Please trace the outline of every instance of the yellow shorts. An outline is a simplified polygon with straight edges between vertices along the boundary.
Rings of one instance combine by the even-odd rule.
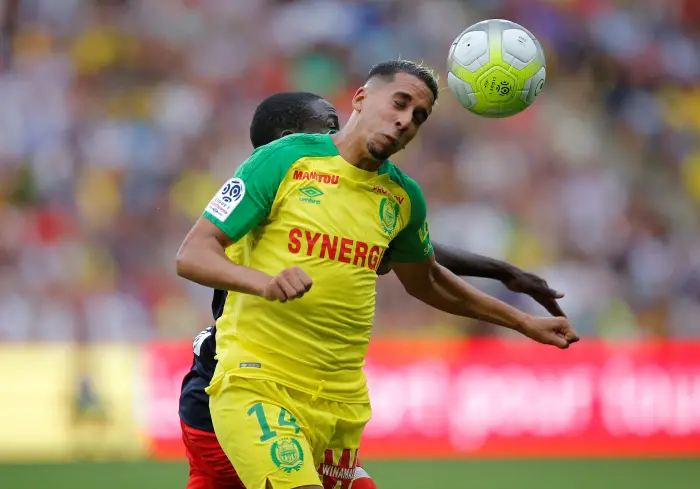
[[[353,454],[357,453],[364,428],[371,416],[370,404],[347,404],[316,397],[267,380],[243,378],[226,374],[210,397],[210,409],[217,438],[247,489],[265,489],[268,480],[273,489],[291,489],[308,485],[321,485],[317,467],[323,462],[326,449],[341,451],[349,450]]]

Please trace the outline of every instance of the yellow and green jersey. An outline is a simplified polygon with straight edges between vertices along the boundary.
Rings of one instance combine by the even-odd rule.
[[[224,374],[271,380],[292,388],[340,402],[367,402],[366,380],[362,371],[374,315],[377,268],[384,253],[390,248],[392,262],[421,262],[432,254],[426,219],[426,204],[419,186],[387,160],[375,173],[350,165],[339,155],[330,135],[295,134],[257,149],[209,203],[204,215],[236,243],[226,253],[238,263],[274,276],[287,268],[297,265],[311,277],[314,286],[303,298],[285,303],[273,302],[252,295],[233,293],[228,294],[222,317],[217,321],[217,370],[210,389],[215,389]]]

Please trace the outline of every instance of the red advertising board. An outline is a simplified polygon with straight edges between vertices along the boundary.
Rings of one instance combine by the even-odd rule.
[[[527,342],[506,343],[493,341],[452,342],[436,341],[385,342],[376,341],[368,360],[367,371],[373,403],[373,417],[365,432],[361,451],[364,457],[444,457],[571,456],[664,456],[700,454],[700,343],[646,343],[628,345],[583,341],[564,351]]]
[[[655,343],[611,344],[583,341],[564,351],[527,342],[428,340],[372,340],[366,368],[373,405],[373,417],[366,430],[361,449],[363,458],[434,458],[564,456],[665,456],[700,455],[700,343]],[[182,456],[177,415],[177,399],[181,380],[191,361],[190,344],[156,345],[151,349],[152,376],[150,416],[154,455],[162,457]]]
[[[151,455],[159,459],[184,458],[185,452],[181,437],[181,431],[178,413],[180,389],[184,375],[191,369],[193,351],[191,342],[183,342],[170,342],[152,343],[147,347],[146,356],[146,367],[148,380],[145,391],[146,401],[145,426],[150,442]]]

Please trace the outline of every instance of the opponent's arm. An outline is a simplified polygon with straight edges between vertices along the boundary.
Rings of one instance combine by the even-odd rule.
[[[540,304],[554,316],[565,316],[556,299],[562,298],[564,294],[550,288],[547,282],[537,275],[526,272],[515,266],[503,261],[450,247],[442,244],[433,243],[435,258],[437,262],[458,276],[469,276],[487,278],[501,281],[511,291],[527,294]],[[378,275],[384,275],[390,272],[392,268],[390,252],[386,252],[377,270]]]
[[[311,288],[311,280],[300,268],[294,267],[282,271],[275,277],[271,277],[263,272],[235,264],[226,256],[225,249],[243,237],[269,215],[277,190],[289,166],[279,153],[268,149],[258,150],[220,190],[209,203],[204,213],[186,237],[177,254],[176,267],[178,275],[204,286],[256,295],[271,300],[285,301],[301,297]],[[272,157],[277,154],[277,161]]]
[[[578,341],[578,337],[565,318],[539,318],[531,316],[482,292],[459,279],[456,275],[437,263],[433,255],[420,262],[393,262],[393,269],[406,290],[410,295],[435,308],[456,315],[482,320],[515,330],[541,343],[554,345],[560,348],[567,348],[571,343]]]
[[[392,267],[408,293],[414,297],[440,310],[453,314],[483,320],[513,329],[539,342],[565,348],[571,343],[578,341],[578,337],[565,318],[537,318],[524,313],[501,301],[481,292],[459,279],[456,275],[437,263],[430,240],[426,218],[426,207],[422,192],[412,180],[406,188],[411,198],[411,216],[408,224],[390,244]]]
[[[564,294],[552,289],[544,279],[534,274],[526,272],[515,266],[503,261],[450,247],[442,244],[434,243],[435,260],[456,275],[478,277],[493,279],[500,281],[509,289],[514,292],[523,293],[530,296],[554,316],[565,316],[556,299],[562,298]]]

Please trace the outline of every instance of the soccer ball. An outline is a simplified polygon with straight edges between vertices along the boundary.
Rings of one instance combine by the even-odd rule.
[[[492,118],[504,118],[517,114],[531,105],[544,87],[546,75],[546,61],[541,45],[531,33],[520,25],[506,20],[493,19],[480,22],[463,31],[454,41],[449,52],[447,81],[450,88],[463,107],[480,116]]]

